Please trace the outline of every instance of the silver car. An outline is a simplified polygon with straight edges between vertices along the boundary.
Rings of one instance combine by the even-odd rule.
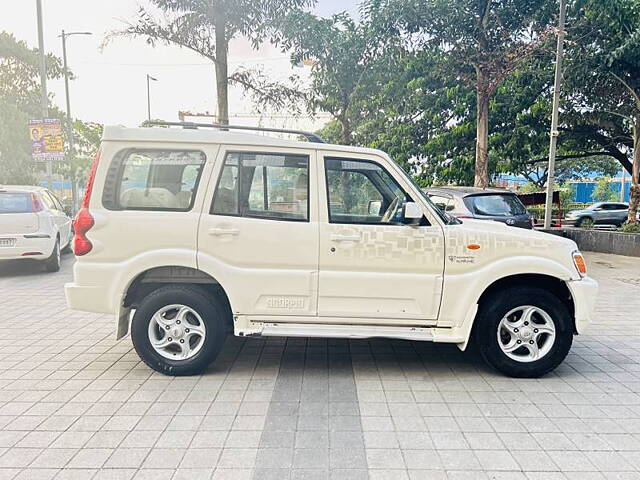
[[[621,226],[627,219],[628,215],[629,205],[625,203],[607,202],[597,202],[584,209],[568,211],[563,222],[568,225],[574,225],[578,227],[588,227],[596,224],[603,225],[610,225]]]

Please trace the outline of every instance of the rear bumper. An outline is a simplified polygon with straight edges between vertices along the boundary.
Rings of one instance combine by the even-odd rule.
[[[15,245],[11,247],[0,247],[0,260],[29,259],[36,259],[40,260],[48,258],[53,251],[55,240],[49,234],[41,233],[34,233],[23,235],[1,235],[0,238],[12,238],[16,240]]]
[[[580,280],[571,281],[567,282],[568,287],[572,295],[574,301],[575,315],[575,322],[576,330],[578,334],[584,333],[587,327],[591,322],[593,313],[597,299],[597,295],[599,287],[597,281],[589,277],[585,277]]]

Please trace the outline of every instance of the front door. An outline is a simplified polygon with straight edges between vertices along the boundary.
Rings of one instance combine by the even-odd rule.
[[[325,155],[318,172],[324,184],[320,191],[321,226],[320,235],[318,315],[322,317],[333,317],[335,322],[386,324],[427,325],[436,323],[441,296],[444,262],[444,238],[441,226],[429,217],[430,213],[425,209],[425,216],[418,225],[410,225],[403,222],[402,206],[406,201],[417,201],[406,192],[412,191],[405,178],[387,170],[376,158],[348,158]]]
[[[314,316],[317,311],[318,229],[316,202],[315,154],[313,150],[256,148],[231,147],[221,148],[209,189],[213,192],[209,197],[209,208],[202,213],[198,237],[198,267],[216,278],[228,293],[234,313],[242,315],[263,316]]]

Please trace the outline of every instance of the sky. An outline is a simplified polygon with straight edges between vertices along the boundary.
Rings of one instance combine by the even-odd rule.
[[[160,45],[153,48],[142,39],[116,39],[101,47],[107,33],[122,27],[124,21],[132,21],[139,5],[147,5],[147,0],[43,0],[45,51],[62,57],[60,31],[91,31],[92,36],[73,36],[67,38],[67,54],[70,69],[76,77],[70,84],[72,117],[88,121],[137,127],[147,116],[146,74],[156,77],[158,82],[151,82],[151,117],[178,121],[177,111],[215,112],[215,80],[213,64],[195,53],[177,47]],[[268,44],[256,51],[243,39],[232,41],[229,54],[230,72],[239,67],[261,68],[275,79],[284,79],[294,72],[304,78],[308,76],[308,68],[292,68],[287,54]],[[32,47],[37,47],[36,0],[0,0],[3,13],[0,17],[0,30],[9,31]],[[241,90],[233,88],[230,94],[230,115],[232,123],[269,125],[279,127],[314,128],[326,121],[326,117],[313,120],[292,118],[281,112],[262,119],[256,116],[249,99],[244,97]],[[357,17],[357,0],[319,0],[314,10],[318,15],[329,15],[342,11],[347,11]],[[60,79],[48,81],[48,91],[53,94],[53,102],[64,110],[64,81]]]

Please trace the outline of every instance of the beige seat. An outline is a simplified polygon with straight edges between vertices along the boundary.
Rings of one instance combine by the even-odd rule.
[[[124,191],[121,195],[121,199],[120,203],[123,208],[150,208],[154,207],[158,208],[181,208],[180,204],[176,198],[168,189],[155,187],[153,188],[131,188]]]

